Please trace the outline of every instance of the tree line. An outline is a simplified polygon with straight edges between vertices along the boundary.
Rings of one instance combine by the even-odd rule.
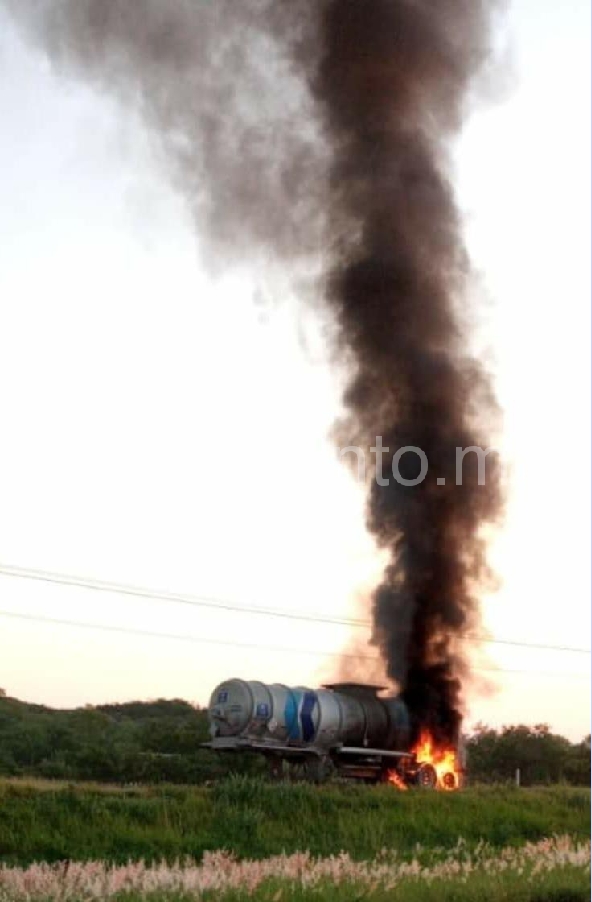
[[[572,743],[565,737],[552,733],[547,724],[538,724],[532,727],[522,725],[504,726],[499,731],[479,723],[467,739],[468,779],[480,782],[499,782],[514,778],[517,769],[521,785],[530,785],[566,782],[574,785],[591,786],[591,755],[590,734],[578,743]]]
[[[230,773],[256,774],[264,770],[264,762],[255,755],[218,755],[199,746],[209,738],[207,712],[180,699],[90,706],[71,710],[58,710],[6,697],[0,690],[0,776],[32,776],[71,780],[89,780],[122,783],[202,783],[218,779]],[[498,731],[479,723],[467,738],[467,768],[469,782],[505,782],[513,780],[518,767],[522,785],[568,782],[574,785],[590,785],[590,735],[579,743],[572,743],[565,737],[552,733],[547,725],[507,726]]]

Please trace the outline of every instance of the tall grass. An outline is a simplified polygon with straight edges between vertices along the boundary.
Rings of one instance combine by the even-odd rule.
[[[308,850],[314,857],[346,852],[357,860],[373,858],[382,848],[395,848],[402,854],[412,855],[417,844],[433,848],[451,848],[460,836],[471,846],[483,840],[495,848],[539,840],[554,834],[566,834],[583,839],[590,835],[590,790],[562,787],[522,789],[503,787],[472,788],[458,793],[437,793],[419,790],[400,793],[390,787],[275,785],[243,778],[231,779],[209,788],[163,787],[108,791],[105,787],[81,786],[39,787],[8,782],[0,783],[0,860],[12,864],[26,864],[34,861],[95,860],[124,863],[130,860],[171,861],[187,856],[200,861],[205,850],[226,849],[241,858],[261,859],[272,855]]]
[[[276,856],[261,860],[239,860],[224,852],[209,853],[200,865],[188,861],[171,865],[161,864],[148,866],[141,862],[112,867],[101,862],[32,865],[27,868],[0,867],[0,899],[4,902],[127,902],[143,900],[154,902],[187,902],[223,900],[227,902],[277,902],[281,899],[292,900],[376,900],[396,899],[406,902],[447,899],[468,900],[563,900],[587,899],[590,870],[590,842],[578,843],[569,837],[557,837],[550,840],[497,850],[483,842],[471,850],[461,840],[449,851],[423,849],[407,862],[394,852],[386,851],[370,861],[356,862],[346,854],[316,859],[306,853]]]

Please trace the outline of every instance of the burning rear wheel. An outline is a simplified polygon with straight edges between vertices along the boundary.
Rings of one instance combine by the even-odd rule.
[[[447,790],[452,790],[456,789],[457,785],[455,774],[451,772],[446,772],[442,778],[442,786]]]
[[[418,769],[415,780],[416,785],[421,788],[434,789],[437,784],[437,774],[435,769],[430,763],[422,763]]]

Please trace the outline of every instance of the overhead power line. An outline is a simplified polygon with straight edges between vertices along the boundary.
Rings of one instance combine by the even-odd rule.
[[[70,586],[195,607],[203,607],[219,610],[310,622],[368,628],[372,626],[371,622],[363,619],[331,617],[282,609],[242,605],[226,600],[206,595],[199,595],[171,592],[134,585],[32,568],[26,568],[0,563],[0,574],[9,577],[25,579]],[[465,641],[470,641],[501,645],[580,654],[590,654],[591,650],[587,648],[541,643],[536,643],[504,638],[491,638],[486,635],[468,632],[458,637]]]
[[[133,585],[62,573],[0,564],[0,575],[60,584],[119,594],[199,607],[206,607],[220,610],[314,622],[352,626],[367,627],[371,626],[369,621],[352,618],[336,618],[313,614],[305,614],[301,612],[254,606],[244,606],[231,601],[211,596],[172,592]]]
[[[303,655],[347,658],[358,661],[365,660],[378,663],[381,659],[375,655],[346,653],[335,651],[265,645],[258,643],[239,642],[231,640],[180,634],[166,633],[108,624],[94,623],[22,613],[12,611],[0,610],[0,617],[10,618],[33,622],[133,635],[161,639],[255,650],[275,651]],[[472,668],[474,672],[519,674],[560,678],[564,677],[588,680],[588,674],[565,673],[499,668],[479,668]]]

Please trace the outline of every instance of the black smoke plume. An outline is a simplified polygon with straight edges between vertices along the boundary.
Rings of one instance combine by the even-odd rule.
[[[244,258],[278,261],[295,269],[322,265],[319,292],[334,315],[337,356],[351,374],[344,399],[347,415],[339,425],[340,443],[371,449],[380,436],[385,448],[382,484],[370,481],[367,525],[391,559],[373,599],[374,635],[390,676],[400,684],[417,726],[428,726],[441,742],[455,740],[461,716],[461,682],[466,673],[463,638],[478,625],[478,593],[487,576],[483,527],[497,516],[502,502],[495,456],[486,457],[485,485],[479,485],[476,453],[464,456],[462,485],[457,485],[456,448],[485,447],[488,425],[497,412],[486,371],[470,353],[467,331],[470,273],[450,178],[449,145],[461,127],[473,81],[489,53],[494,2],[475,0],[1,0],[65,76],[80,77],[116,96],[126,109],[139,112],[158,140],[169,176],[190,203],[209,250],[227,265]],[[391,463],[401,448],[420,448],[429,466],[426,477],[412,486],[421,468],[417,452],[398,455],[399,482],[392,477]]]
[[[476,451],[463,457],[462,485],[457,484],[456,449],[485,448],[483,430],[497,411],[486,372],[469,354],[462,313],[467,301],[469,267],[462,240],[461,225],[448,174],[449,141],[461,125],[471,81],[488,52],[491,4],[474,0],[335,0],[324,5],[321,20],[322,59],[315,85],[330,136],[332,213],[347,225],[338,229],[326,294],[339,326],[338,343],[352,361],[353,374],[344,399],[350,416],[341,430],[348,443],[374,448],[378,435],[389,451],[381,480],[372,480],[368,502],[368,525],[380,545],[390,551],[390,562],[373,599],[374,638],[385,657],[389,675],[400,684],[417,726],[429,727],[441,742],[455,740],[461,717],[462,641],[478,624],[478,591],[487,575],[483,526],[497,516],[501,504],[496,457],[485,456],[484,485],[479,485]],[[403,448],[421,449],[429,470],[416,485],[422,461],[411,449],[398,457],[398,481],[390,470],[394,455]]]

